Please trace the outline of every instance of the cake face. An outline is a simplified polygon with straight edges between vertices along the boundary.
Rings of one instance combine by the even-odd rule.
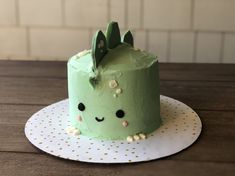
[[[68,61],[68,87],[69,97],[70,119],[72,126],[79,130],[82,135],[102,139],[126,139],[127,137],[142,133],[149,134],[159,127],[161,123],[160,114],[159,78],[158,75],[158,64],[156,56],[133,48],[133,44],[130,37],[125,39],[130,43],[123,42],[116,45],[107,44],[113,47],[105,49],[106,42],[104,37],[100,37],[100,40],[93,41],[93,46],[95,42],[102,53],[94,53],[94,46],[91,50],[85,51],[74,56]],[[104,43],[102,45],[101,39]],[[98,58],[93,58],[97,56]]]

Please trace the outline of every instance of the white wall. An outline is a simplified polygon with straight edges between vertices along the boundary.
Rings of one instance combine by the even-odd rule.
[[[91,38],[94,33],[97,29],[105,29],[107,22],[113,20],[118,21],[122,32],[130,28],[134,34],[136,47],[148,50],[158,55],[161,62],[197,62],[220,63],[235,63],[235,0],[0,0],[0,59],[61,60],[67,60],[69,56],[74,54],[81,50],[90,48]]]

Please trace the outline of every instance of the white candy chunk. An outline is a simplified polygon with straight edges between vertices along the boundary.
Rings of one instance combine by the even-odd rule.
[[[116,80],[113,80],[109,81],[109,87],[112,88],[118,87],[117,86],[118,84]]]
[[[73,132],[73,135],[77,136],[80,135],[80,131],[77,129],[76,128]]]
[[[66,130],[67,133],[74,133],[72,132],[76,129],[73,127],[67,127]]]
[[[128,136],[127,139],[128,142],[133,142],[134,140],[132,136]]]
[[[122,90],[123,89],[120,88],[116,89],[116,93],[119,94],[123,93],[122,92]]]
[[[136,141],[140,140],[140,137],[138,135],[134,135],[133,137],[135,141],[136,139]]]
[[[142,139],[146,139],[147,138],[145,134],[141,133],[140,132],[139,137]]]

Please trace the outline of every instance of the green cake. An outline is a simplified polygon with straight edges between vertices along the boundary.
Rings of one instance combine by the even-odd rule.
[[[158,62],[157,57],[147,52],[134,48],[134,44],[132,35],[130,31],[126,32],[121,39],[119,28],[117,22],[112,22],[108,24],[105,36],[102,31],[97,31],[93,38],[91,50],[85,50],[70,58],[67,65],[68,69],[68,83],[69,105],[69,116],[71,125],[68,129],[68,133],[78,134],[93,138],[108,140],[118,140],[126,139],[130,141],[145,139],[149,133],[153,132],[161,125],[160,110],[159,77]]]

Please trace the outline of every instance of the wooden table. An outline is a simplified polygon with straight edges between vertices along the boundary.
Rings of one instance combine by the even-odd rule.
[[[176,176],[189,175],[203,176],[212,175],[230,175],[235,175],[235,65],[207,64],[160,64],[161,94],[175,98],[185,103],[193,108],[199,115],[203,123],[203,131],[198,141],[191,147],[182,152],[169,157],[149,162],[132,164],[91,164],[66,160],[57,158],[44,153],[31,145],[24,135],[24,125],[28,118],[35,112],[52,103],[67,97],[66,62],[40,62],[0,61],[0,175],[6,176],[11,175],[46,175],[50,176],[71,175],[126,175],[130,176],[143,175],[155,175],[164,176],[172,175]]]

